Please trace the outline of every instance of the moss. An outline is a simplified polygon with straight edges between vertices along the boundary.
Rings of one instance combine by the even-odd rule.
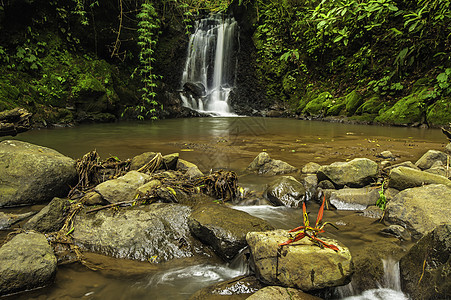
[[[433,125],[446,125],[450,123],[451,123],[451,102],[449,98],[442,98],[429,107],[427,113],[427,120],[428,124]]]
[[[355,114],[360,115],[364,114],[377,115],[378,112],[383,108],[383,104],[379,97],[378,96],[374,96],[364,102],[355,112]]]
[[[426,107],[426,103],[427,99],[431,96],[431,91],[425,88],[418,94],[412,94],[399,100],[394,106],[390,108],[383,111],[381,115],[379,115],[374,121],[385,123],[397,125],[404,125],[411,124],[419,122],[425,122],[424,118]]]
[[[352,91],[352,92],[347,95],[346,96],[345,103],[346,101],[346,107],[347,115],[350,116],[354,114],[359,107],[363,104],[363,100],[362,95],[355,90]]]
[[[316,98],[309,102],[308,102],[303,111],[303,112],[308,114],[311,115],[318,115],[323,114],[324,110],[332,100],[332,95],[328,92],[324,92],[320,94],[316,97]]]
[[[328,116],[337,116],[341,114],[344,110],[346,106],[345,97],[341,97],[339,98],[331,99],[329,106],[325,108],[326,112],[325,115]]]

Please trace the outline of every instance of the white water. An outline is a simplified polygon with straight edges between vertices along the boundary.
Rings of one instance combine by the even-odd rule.
[[[229,95],[234,86],[235,74],[236,60],[233,59],[237,36],[237,22],[232,18],[225,18],[219,14],[208,18],[202,19],[196,23],[196,31],[191,35],[188,47],[188,53],[181,83],[184,87],[186,83],[193,84],[198,87],[201,92],[196,95],[190,93],[182,92],[181,96],[184,106],[203,112],[218,116],[236,116],[231,110],[229,103]]]
[[[390,258],[388,259],[383,259],[382,261],[384,269],[384,276],[381,283],[378,283],[379,288],[375,289],[368,290],[359,295],[355,295],[354,289],[352,285],[352,282],[345,286],[337,288],[338,291],[342,299],[347,300],[388,300],[386,299],[395,300],[410,300],[401,290],[401,284],[399,267],[399,263]]]

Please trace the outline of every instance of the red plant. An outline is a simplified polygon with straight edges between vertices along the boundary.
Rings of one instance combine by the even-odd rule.
[[[295,235],[289,240],[278,245],[281,246],[287,245],[300,240],[305,237],[309,237],[311,241],[315,243],[319,246],[329,248],[335,251],[340,251],[335,245],[329,244],[317,238],[318,234],[325,232],[323,228],[326,224],[330,224],[332,226],[337,229],[339,229],[329,222],[324,223],[319,227],[323,217],[325,200],[325,196],[324,195],[322,204],[319,210],[315,226],[313,227],[309,226],[309,222],[308,215],[306,209],[305,202],[303,202],[303,226],[300,226],[289,231],[290,233],[295,232]]]

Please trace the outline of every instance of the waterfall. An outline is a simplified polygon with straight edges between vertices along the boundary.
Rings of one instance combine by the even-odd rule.
[[[225,18],[221,15],[215,15],[208,18],[202,19],[196,22],[195,31],[190,38],[188,48],[188,52],[181,83],[183,87],[183,91],[181,97],[184,106],[200,111],[209,113],[213,115],[233,115],[230,108],[228,100],[230,92],[234,86],[236,63],[234,52],[237,44],[237,22],[232,18]]]
[[[396,261],[390,258],[386,259],[382,259],[384,270],[384,275],[378,289],[373,289],[364,291],[361,295],[356,295],[355,290],[353,286],[351,281],[348,285],[336,288],[341,299],[350,300],[383,300],[387,299],[396,300],[406,300],[410,299],[401,291],[401,283],[399,266],[399,262]]]

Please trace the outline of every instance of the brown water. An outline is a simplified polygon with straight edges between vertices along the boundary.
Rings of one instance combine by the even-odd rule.
[[[235,170],[240,176],[240,184],[248,189],[262,191],[271,178],[252,175],[243,175],[243,170],[260,151],[267,151],[272,158],[284,160],[299,168],[311,161],[323,164],[363,157],[377,160],[376,155],[386,149],[398,156],[398,162],[408,160],[415,161],[429,149],[443,150],[446,140],[439,130],[412,128],[367,126],[281,119],[247,118],[200,118],[164,120],[151,122],[86,125],[72,128],[48,129],[37,130],[24,133],[14,138],[55,149],[68,156],[78,158],[95,148],[103,159],[113,155],[125,160],[148,150],[165,154],[179,152],[181,158],[197,164],[202,171],[220,168]],[[242,273],[242,266],[229,266],[215,258],[177,260],[157,265],[148,263],[114,259],[98,255],[89,255],[90,261],[103,267],[101,271],[94,272],[76,264],[59,267],[54,284],[46,288],[12,297],[22,299],[185,299],[197,290],[212,283],[227,279]],[[353,211],[326,211],[324,219],[337,225],[340,230],[329,229],[329,236],[336,238],[349,247],[354,256],[374,245],[392,243],[407,249],[410,245],[399,243],[396,239],[382,236],[378,233],[384,226],[373,219],[365,218]],[[246,206],[238,208],[266,219],[279,228],[289,229],[299,225],[301,214],[299,210],[264,206],[254,207]],[[317,204],[311,203],[309,208],[315,216],[318,208]],[[11,212],[24,212],[27,208],[7,210]],[[42,206],[34,206],[32,210],[38,210]],[[0,239],[6,235],[2,232]]]

